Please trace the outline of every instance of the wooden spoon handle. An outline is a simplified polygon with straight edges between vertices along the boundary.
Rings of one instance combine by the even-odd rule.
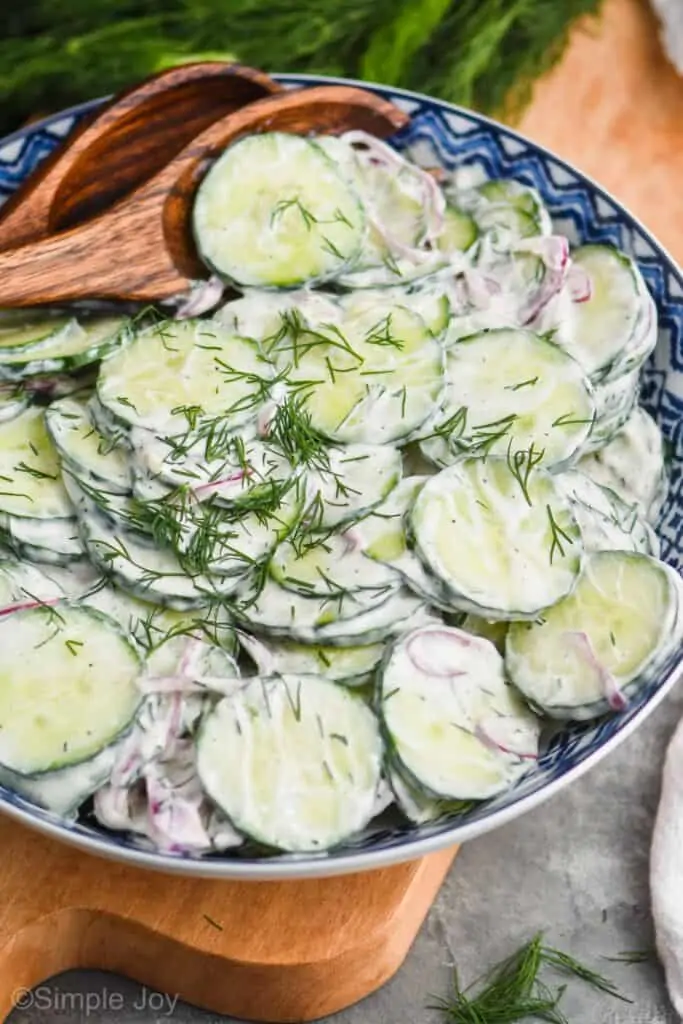
[[[154,76],[121,95],[74,134],[41,164],[24,185],[7,202],[0,213],[0,249],[19,245],[75,225],[111,205],[157,172],[193,138],[214,121],[263,96],[281,91],[281,87],[262,72],[236,64],[217,62],[202,62],[175,67]]]
[[[19,307],[89,298],[116,299],[151,302],[167,299],[186,290],[192,281],[209,276],[197,255],[189,227],[195,187],[213,159],[227,145],[245,134],[274,130],[296,133],[338,134],[351,129],[362,129],[383,138],[402,128],[409,119],[399,108],[369,92],[353,87],[323,86],[299,91],[287,91],[262,99],[212,124],[148,182],[100,216],[73,229],[11,251],[0,252],[0,307]]]

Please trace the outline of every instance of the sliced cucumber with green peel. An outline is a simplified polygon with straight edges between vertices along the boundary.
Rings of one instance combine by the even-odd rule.
[[[381,772],[382,746],[377,720],[365,703],[347,690],[316,676],[286,675],[282,677],[250,679],[236,694],[219,701],[203,721],[197,744],[197,766],[204,787],[214,801],[241,832],[272,848],[291,851],[316,851],[328,849],[361,830],[373,816]]]
[[[488,640],[495,646],[499,653],[503,654],[505,647],[505,639],[510,625],[508,621],[502,621],[488,620],[472,614],[467,614],[463,619],[459,628],[466,632]]]
[[[28,395],[21,385],[5,385],[0,388],[0,424],[15,418],[19,415],[28,407],[30,400]]]
[[[74,511],[61,479],[59,457],[46,428],[45,409],[34,405],[9,422],[0,424],[0,515],[40,519],[73,518]]]
[[[580,365],[559,346],[529,331],[518,329],[501,329],[483,332],[461,340],[448,350],[446,364],[446,394],[441,415],[428,428],[430,435],[421,442],[422,452],[439,466],[449,465],[468,454],[473,456],[504,455],[512,447],[513,451],[533,446],[543,454],[542,464],[558,469],[576,459],[591,431],[595,412],[591,387]]]
[[[395,642],[382,666],[377,705],[387,741],[404,774],[433,797],[454,800],[487,799],[504,790],[520,778],[537,759],[541,722],[527,707],[505,678],[503,659],[489,641],[450,627],[435,625],[417,629]]]
[[[98,610],[119,622],[124,632],[146,653],[173,637],[205,639],[220,646],[233,656],[237,653],[237,639],[227,609],[217,602],[191,611],[179,611],[141,600],[122,590],[100,583],[78,598],[80,603]]]
[[[668,477],[663,438],[660,428],[643,408],[636,407],[627,421],[609,443],[598,451],[583,457],[577,465],[577,469],[589,476],[598,483],[615,491],[628,503],[636,505],[640,513],[651,522],[655,522],[665,500],[668,488]]]
[[[295,485],[279,496],[278,506],[265,511],[241,512],[239,504],[233,511],[210,502],[205,503],[187,502],[177,511],[177,519],[180,529],[178,544],[179,555],[200,566],[203,571],[222,576],[242,576],[254,566],[262,562],[290,532],[303,511],[303,489]],[[167,509],[174,509],[171,503],[166,505]]]
[[[211,320],[164,321],[137,333],[132,343],[103,363],[97,385],[98,401],[122,429],[138,426],[162,434],[188,435],[203,422],[220,417],[222,426],[232,425],[235,429],[253,417],[264,398],[271,370],[253,343],[237,336],[229,329]]]
[[[56,337],[72,322],[73,318],[70,313],[27,308],[28,309],[0,309],[0,353],[4,348],[11,352],[26,346],[32,346],[49,341]]]
[[[477,240],[479,233],[476,222],[470,214],[452,205],[448,205],[445,210],[443,228],[436,241],[437,247],[443,252],[449,254],[464,252],[470,249]]]
[[[334,533],[324,533],[318,536],[310,534],[304,542],[286,541],[275,550],[269,564],[270,573],[283,588],[308,596],[329,597],[360,590],[369,590],[379,594],[396,586],[396,574],[390,569],[367,558],[356,544],[352,534]]]
[[[113,742],[83,762],[33,776],[23,776],[0,766],[0,784],[17,793],[32,803],[66,819],[75,818],[82,804],[109,780],[120,751],[120,742]]]
[[[321,676],[328,680],[354,686],[362,686],[369,682],[384,653],[384,645],[379,643],[349,647],[339,647],[300,643],[285,640],[275,641],[264,638],[255,639],[247,634],[240,634],[240,642],[256,666],[260,675],[304,674]]]
[[[58,600],[64,596],[62,587],[49,576],[45,574],[36,567],[26,562],[3,556],[0,559],[0,613],[7,614],[14,606]]]
[[[671,652],[680,645],[683,631],[682,585],[679,575],[667,565],[642,554],[612,551],[590,554],[575,591],[546,612],[537,623],[512,623],[506,641],[506,665],[511,679],[531,703],[550,717],[582,721],[625,708],[632,697],[653,677]]]
[[[659,558],[660,548],[659,539],[649,523],[640,515],[636,506],[627,504],[616,492],[597,483],[585,474],[575,470],[556,477],[557,484],[570,500],[581,533],[584,550],[589,551],[623,550],[639,552]]]
[[[414,824],[423,824],[454,816],[466,810],[471,806],[471,802],[456,801],[435,797],[417,785],[414,779],[407,780],[396,761],[391,759],[385,766],[385,771],[397,805],[405,817]]]
[[[332,446],[327,450],[328,465],[314,472],[309,473],[309,487],[316,509],[315,524],[325,529],[356,519],[382,502],[399,481],[402,473],[401,452],[388,445],[359,445]]]
[[[411,476],[403,479],[390,493],[382,504],[377,507],[356,526],[364,553],[368,557],[385,564],[396,565],[407,550],[405,523],[406,515],[412,507],[419,492],[427,480],[428,476]]]
[[[394,489],[383,503],[353,529],[352,534],[356,536],[365,556],[389,567],[400,576],[406,587],[427,603],[442,610],[452,610],[452,604],[449,592],[437,578],[427,572],[421,562],[409,548],[407,540],[407,515],[427,477],[418,476],[406,478]]]
[[[535,618],[542,609],[555,603],[574,587],[582,564],[581,535],[570,505],[550,475],[526,461],[510,465],[505,459],[491,458],[484,460],[468,459],[430,478],[421,489],[413,507],[410,520],[417,551],[426,566],[448,588],[453,608],[500,620]]]
[[[77,478],[95,486],[103,486],[110,491],[123,494],[130,493],[131,477],[127,456],[123,450],[114,446],[100,434],[89,416],[87,402],[68,397],[53,403],[46,411],[46,426],[63,462]]]
[[[80,319],[72,318],[32,344],[21,342],[11,347],[6,334],[4,345],[0,345],[0,379],[11,380],[20,380],[37,375],[70,372],[99,361],[129,341],[131,336],[130,321],[125,317],[89,317]],[[44,325],[47,330],[49,319]]]
[[[288,288],[311,282],[334,278],[358,256],[365,228],[365,214],[358,195],[319,145],[309,138],[277,132],[245,137],[230,146],[212,166],[197,191],[193,212],[193,228],[199,254],[211,268],[240,286]]]
[[[76,517],[70,518],[40,519],[7,515],[0,515],[0,523],[6,542],[19,556],[35,561],[63,565],[85,557],[85,552],[79,537],[78,523]]]
[[[52,607],[19,611],[0,620],[0,647],[3,653],[0,683],[0,764],[20,775],[31,776],[84,762],[115,741],[131,724],[141,702],[137,684],[141,663],[134,648],[123,635],[114,621],[94,611],[63,602]]]
[[[612,380],[607,380],[593,386],[593,394],[596,412],[593,427],[584,447],[587,453],[604,448],[617,434],[629,419],[638,402],[640,391],[640,371],[635,369]]]
[[[292,467],[281,451],[272,444],[240,433],[223,438],[218,443],[221,449],[221,456],[206,459],[207,442],[211,453],[211,440],[200,438],[194,445],[182,443],[178,448],[173,437],[161,438],[145,430],[133,428],[130,437],[133,448],[133,458],[140,480],[148,479],[150,493],[154,484],[158,484],[159,494],[174,488],[190,487],[200,500],[211,499],[220,504],[234,505],[245,499],[254,498],[258,488],[267,489],[276,481],[285,481],[292,473]]]
[[[421,319],[405,307],[388,304],[345,317],[339,324],[323,326],[314,339],[307,343],[304,336],[299,361],[289,369],[290,379],[298,386],[314,429],[334,441],[345,443],[390,443],[407,436],[425,421],[442,394],[444,357],[441,347]],[[307,386],[309,380],[317,383]]]
[[[354,151],[354,164],[351,175],[367,211],[368,223],[361,251],[351,267],[341,277],[339,283],[350,289],[382,288],[419,279],[447,265],[444,252],[424,246],[429,234],[429,207],[437,200],[440,207],[444,204],[440,192],[427,182],[425,172],[382,143],[374,140],[369,151],[359,148]]]
[[[292,639],[302,643],[350,647],[377,643],[398,632],[409,624],[417,624],[424,616],[424,603],[402,587],[388,594],[375,595],[372,591],[358,591],[335,599],[306,597],[283,589],[273,580],[268,580],[255,597],[249,587],[241,588],[231,602],[231,609],[236,620],[256,633],[276,638]]]
[[[210,577],[200,574],[188,575],[171,550],[141,544],[136,536],[121,530],[117,530],[92,507],[87,513],[79,512],[79,524],[82,540],[92,562],[121,588],[144,601],[183,611],[201,608],[209,602],[232,592],[239,582],[239,577],[232,578]]]
[[[364,590],[323,597],[304,595],[284,588],[271,577],[259,589],[255,596],[248,584],[238,590],[233,608],[235,617],[257,633],[294,639],[304,643],[315,643],[319,641],[318,632],[324,629],[333,630],[336,625],[350,619],[355,619],[385,603],[392,592],[396,592],[399,584],[376,591]]]
[[[567,347],[583,365],[595,383],[618,376],[640,367],[656,344],[656,312],[653,307],[653,302],[636,263],[621,251],[609,245],[590,244],[572,251],[572,263],[588,280],[588,298],[572,303],[572,316],[568,322],[569,334],[566,340]]]

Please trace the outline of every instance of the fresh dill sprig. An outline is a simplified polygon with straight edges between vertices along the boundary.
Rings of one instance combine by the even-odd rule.
[[[545,453],[545,449],[537,450],[532,442],[527,450],[512,451],[512,439],[508,445],[507,456],[507,462],[510,472],[517,481],[527,504],[532,505],[529,490],[529,485],[532,472],[543,460]]]
[[[278,446],[293,467],[303,466],[320,470],[329,470],[329,447],[325,440],[312,425],[312,418],[306,407],[306,395],[288,395],[277,407],[269,425],[269,439]]]
[[[551,534],[551,544],[549,554],[549,559],[551,566],[555,553],[559,552],[560,557],[564,557],[565,553],[563,542],[572,545],[574,542],[573,538],[559,525],[554,516],[551,506],[547,503],[546,507]]]
[[[559,1005],[566,989],[566,984],[552,989],[541,978],[542,969],[549,968],[569,977],[577,979],[600,991],[625,1002],[632,1002],[620,993],[614,983],[567,954],[545,945],[540,932],[511,956],[496,966],[471,985],[463,988],[455,970],[451,994],[429,1008],[441,1011],[451,1024],[512,1024],[534,1018],[554,1024],[569,1024]]]
[[[270,226],[273,227],[278,218],[282,216],[287,210],[294,209],[300,214],[305,226],[309,232],[313,225],[318,223],[318,219],[302,202],[299,196],[288,199],[284,199],[277,202],[273,208],[270,219]]]

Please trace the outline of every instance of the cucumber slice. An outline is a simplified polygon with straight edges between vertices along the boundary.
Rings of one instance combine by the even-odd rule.
[[[471,634],[488,640],[495,646],[499,653],[504,654],[505,646],[505,640],[509,627],[509,622],[505,621],[491,621],[472,614],[468,614],[463,618],[460,628],[464,631]]]
[[[409,821],[415,824],[423,824],[454,816],[470,808],[472,802],[454,801],[437,798],[418,787],[414,780],[406,780],[401,772],[401,768],[390,759],[385,769],[390,786],[394,794],[396,803],[403,814]]]
[[[124,637],[114,621],[91,610],[62,602],[51,608],[39,608],[16,612],[0,620],[0,648],[3,652],[0,682],[0,764],[25,777],[87,761],[130,727],[141,701],[136,683],[141,664],[134,648]]]
[[[63,597],[63,591],[60,585],[31,564],[10,558],[0,557],[0,616],[13,610],[13,606],[21,606],[27,603],[53,601]]]
[[[11,352],[26,346],[30,346],[42,343],[52,339],[59,335],[72,322],[72,318],[69,314],[29,308],[30,309],[8,309],[0,310],[0,351],[6,349]]]
[[[585,442],[586,453],[602,449],[611,441],[627,422],[638,402],[640,390],[640,370],[636,369],[631,372],[593,386],[593,394],[595,405],[595,419],[591,433]]]
[[[638,268],[632,259],[612,246],[594,244],[580,247],[572,253],[573,264],[588,278],[590,293],[586,300],[572,303],[572,315],[568,325],[571,334],[567,341],[567,347],[583,365],[595,383],[618,376],[640,367],[656,344],[656,313],[653,302]]]
[[[9,515],[40,519],[72,518],[73,508],[60,478],[59,458],[46,428],[45,410],[39,407],[31,407],[11,421],[0,424],[0,511],[5,517]]]
[[[539,234],[539,225],[537,220],[530,214],[513,206],[493,204],[477,211],[476,222],[479,229],[482,233],[490,233],[493,237],[497,246],[506,248],[515,242],[525,238],[533,237]]]
[[[405,522],[406,515],[413,505],[418,493],[427,481],[428,476],[412,476],[404,479],[392,490],[385,501],[362,520],[356,529],[360,539],[363,552],[368,557],[389,565],[396,565],[407,550]]]
[[[352,686],[362,686],[370,681],[384,651],[384,645],[380,643],[343,648],[331,646],[309,645],[283,640],[277,642],[262,638],[258,640],[246,634],[240,634],[240,640],[244,648],[254,662],[260,675],[277,675],[292,674],[317,675],[334,682]]]
[[[323,325],[310,343],[303,337],[298,362],[289,369],[290,379],[299,387],[313,428],[326,437],[344,443],[390,443],[411,433],[426,420],[442,393],[444,356],[440,345],[418,316],[407,309],[389,302],[370,311],[346,315],[339,325]],[[306,386],[306,381],[316,381],[315,385]]]
[[[541,722],[531,713],[505,679],[503,659],[489,641],[450,627],[435,625],[415,630],[393,644],[381,672],[378,706],[383,728],[394,757],[400,764],[404,774],[434,797],[459,800],[485,800],[512,786],[537,759]]]
[[[192,675],[191,681],[209,679],[227,681],[240,679],[240,671],[236,661],[226,650],[204,638],[190,638],[185,634],[174,634],[163,639],[148,652],[140,685],[144,691],[154,691],[154,680],[164,680],[170,677],[179,676],[178,691],[182,690],[187,681],[189,671]],[[209,683],[204,684],[210,689]]]
[[[660,548],[659,539],[648,522],[639,515],[637,507],[626,504],[617,493],[598,484],[582,472],[572,471],[557,477],[556,481],[560,489],[569,499],[581,532],[583,546],[586,551],[622,550],[639,552],[659,558]]]
[[[382,747],[377,720],[364,702],[350,692],[316,676],[290,675],[270,679],[259,677],[249,680],[239,692],[218,702],[203,721],[197,744],[197,766],[203,784],[209,795],[239,830],[270,847],[290,851],[318,851],[328,849],[361,830],[374,815],[375,801],[380,782]]]
[[[236,505],[243,499],[254,498],[259,488],[264,491],[272,486],[273,482],[282,482],[292,474],[292,465],[273,444],[243,436],[243,432],[220,439],[221,457],[212,459],[206,459],[207,439],[201,439],[187,450],[184,443],[178,449],[174,438],[162,438],[134,427],[130,436],[134,451],[134,462],[138,471],[138,489],[151,494],[156,486],[157,497],[174,488],[189,486],[201,500],[211,498],[216,504]]]
[[[253,343],[235,335],[227,328],[211,320],[163,321],[138,333],[130,345],[104,362],[101,368],[97,386],[98,399],[116,422],[125,427],[138,426],[163,435],[189,436],[203,422],[220,417],[221,426],[237,428],[253,416],[266,395],[270,370]]]
[[[504,620],[535,618],[540,610],[555,603],[573,588],[582,564],[581,534],[568,502],[552,477],[526,460],[512,467],[506,460],[491,457],[486,460],[466,460],[429,479],[420,490],[411,513],[411,525],[419,557],[449,591],[453,607],[487,617]]]
[[[441,251],[449,255],[469,250],[477,240],[479,232],[474,218],[469,214],[449,204],[446,208],[444,215],[444,221],[442,230],[435,243]]]
[[[359,192],[368,217],[368,224],[362,248],[352,267],[339,280],[344,287],[359,289],[388,286],[424,276],[446,265],[443,253],[423,247],[429,233],[428,206],[433,206],[434,197],[439,200],[440,194],[433,195],[432,187],[422,169],[403,158],[388,146],[373,140],[370,148],[356,148],[352,150],[352,162],[347,158],[340,161]]]
[[[432,435],[421,442],[421,451],[438,466],[450,465],[464,456],[505,455],[506,451],[528,448],[530,444],[543,453],[543,464],[557,469],[575,460],[590,433],[595,412],[590,385],[580,365],[559,346],[529,331],[514,329],[501,329],[484,332],[461,340],[448,350],[446,364],[447,385],[443,411],[429,430]]]
[[[668,487],[668,477],[663,438],[660,428],[642,407],[636,407],[625,424],[609,443],[599,451],[585,456],[577,463],[577,468],[596,482],[616,492],[628,504],[636,505],[640,513],[651,522],[656,521],[666,498]]]
[[[125,317],[92,317],[79,320],[72,318],[64,325],[33,344],[21,343],[14,348],[7,344],[0,347],[0,378],[8,380],[20,380],[40,374],[68,373],[101,360],[129,341],[131,336],[129,319]]]
[[[682,641],[681,580],[673,569],[642,554],[614,551],[593,553],[589,556],[575,591],[546,612],[538,623],[512,623],[506,640],[506,665],[511,678],[532,704],[554,718],[580,721],[597,717],[612,710],[622,710],[656,672],[657,668]]]
[[[369,591],[358,591],[337,599],[305,597],[285,590],[272,580],[268,580],[255,597],[250,587],[240,588],[231,607],[235,619],[257,634],[293,640],[306,644],[316,644],[349,647],[379,643],[414,621],[419,622],[424,614],[424,603],[402,588],[397,588],[390,596],[381,593],[379,597]]]
[[[401,577],[405,585],[426,603],[443,610],[452,610],[452,604],[449,592],[439,580],[428,574],[420,561],[408,547],[406,531],[407,514],[412,506],[418,493],[428,478],[418,476],[405,479],[393,490],[385,502],[359,524],[352,532],[365,556],[388,566]]]
[[[307,596],[332,597],[360,590],[368,590],[378,595],[396,588],[396,574],[390,569],[365,557],[362,551],[356,547],[353,535],[334,533],[324,533],[318,535],[310,534],[302,541],[286,541],[275,550],[269,565],[271,575],[284,588]]]
[[[25,517],[2,515],[0,519],[7,544],[20,557],[25,557],[33,561],[64,565],[84,557],[85,553],[79,537],[77,518],[35,519]]]
[[[330,447],[327,452],[329,464],[325,469],[309,474],[309,493],[313,494],[317,511],[316,522],[322,529],[331,528],[358,518],[381,503],[399,481],[402,473],[402,459],[399,451],[387,445],[357,445]]]
[[[546,223],[549,217],[537,190],[514,179],[492,179],[479,186],[478,193],[487,203],[494,204],[508,205],[533,217],[540,222]],[[545,233],[540,231],[536,233]]]
[[[217,603],[198,608],[192,612],[178,611],[140,600],[125,592],[106,585],[106,580],[100,580],[97,585],[78,598],[80,603],[96,609],[119,622],[123,632],[145,652],[158,647],[172,637],[205,639],[211,643],[219,646],[235,657],[238,649],[237,638],[226,608]]]
[[[344,313],[354,316],[369,314],[386,305],[404,306],[418,315],[435,337],[441,338],[447,327],[451,314],[451,305],[447,283],[438,277],[429,277],[423,282],[397,284],[374,290],[368,289],[346,293],[340,301],[339,306]]]
[[[46,426],[61,459],[76,477],[95,487],[102,486],[111,492],[125,494],[130,492],[131,477],[127,456],[123,450],[114,446],[98,432],[89,415],[87,402],[73,398],[64,398],[52,404],[46,411]]]
[[[318,144],[300,136],[274,132],[242,138],[228,148],[210,169],[197,191],[193,212],[193,228],[198,251],[209,267],[241,286],[262,287],[292,287],[309,282],[326,280],[337,276],[359,253],[365,226],[365,216],[359,197]]]
[[[34,776],[23,776],[0,766],[0,784],[17,793],[32,803],[66,819],[74,819],[83,803],[99,789],[110,777],[120,751],[120,743],[114,741],[93,756],[81,763]]]
[[[231,511],[209,501],[203,504],[185,501],[176,513],[179,528],[178,551],[181,560],[206,572],[223,576],[242,576],[264,560],[290,531],[301,515],[304,496],[303,489],[296,482],[278,497],[278,506],[252,512],[242,512],[239,504]]]
[[[91,561],[123,590],[144,601],[183,611],[201,608],[210,602],[231,593],[237,586],[239,578],[209,577],[201,574],[187,575],[175,555],[169,550],[141,544],[135,536],[122,530],[117,530],[91,506],[87,513],[79,512],[79,524],[82,540]]]
[[[21,385],[0,386],[0,423],[6,422],[15,418],[19,415],[28,407],[30,400],[26,392]]]

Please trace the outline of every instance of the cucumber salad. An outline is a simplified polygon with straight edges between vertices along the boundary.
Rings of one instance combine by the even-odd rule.
[[[683,585],[678,572],[660,560],[655,524],[667,491],[662,434],[638,402],[640,372],[657,339],[656,307],[633,260],[605,244],[569,248],[534,189],[510,179],[473,184],[465,175],[422,168],[374,137],[356,132],[311,138],[274,132],[240,138],[211,165],[197,191],[190,227],[212,280],[165,310],[98,308],[0,312],[0,783],[53,814],[128,834],[132,842],[174,853],[321,853],[356,837],[380,816],[417,824],[457,814],[508,789],[535,765],[549,722],[580,722],[623,711],[683,639]]]

